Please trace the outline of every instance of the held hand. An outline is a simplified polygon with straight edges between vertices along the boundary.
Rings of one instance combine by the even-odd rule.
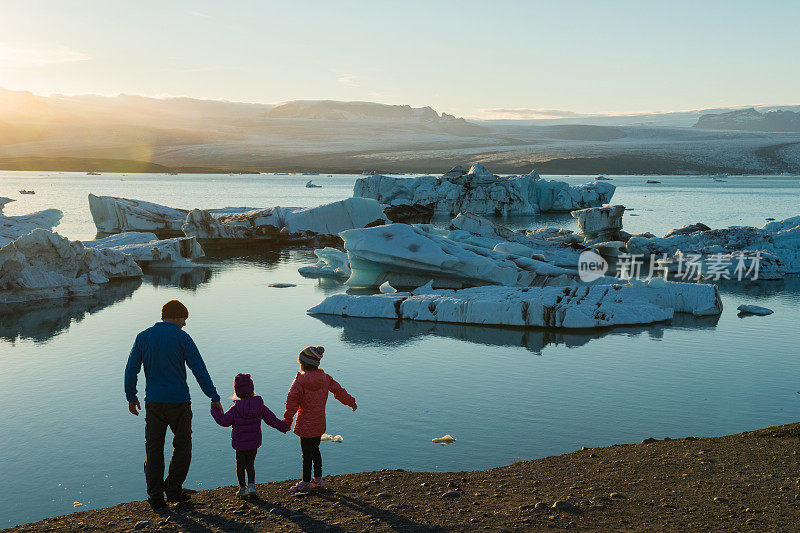
[[[141,409],[140,403],[137,401],[129,402],[128,406],[130,413],[136,416],[140,415],[139,414],[139,410]]]
[[[352,407],[352,411],[355,412],[357,409],[357,405],[354,401],[354,403]]]
[[[224,412],[224,410],[220,402],[218,401],[216,402],[211,402],[211,408],[214,409],[215,409],[221,412]]]

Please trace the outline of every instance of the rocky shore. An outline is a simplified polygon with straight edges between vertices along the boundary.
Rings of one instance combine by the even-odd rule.
[[[255,532],[268,531],[342,532],[347,531],[549,531],[564,530],[605,531],[795,531],[800,520],[800,475],[798,451],[800,423],[714,438],[646,439],[639,444],[626,444],[600,448],[585,448],[568,454],[521,462],[491,470],[439,473],[386,470],[327,477],[328,490],[304,496],[290,496],[287,481],[258,484],[259,499],[238,501],[231,486],[194,493],[191,500],[154,513],[145,502],[124,503],[110,508],[85,511],[10,528],[7,532],[85,531]]]

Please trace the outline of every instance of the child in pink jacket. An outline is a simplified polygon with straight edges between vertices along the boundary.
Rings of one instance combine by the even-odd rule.
[[[298,372],[288,392],[283,422],[291,427],[293,416],[298,413],[293,432],[300,437],[303,466],[303,479],[291,487],[290,492],[305,492],[324,488],[322,477],[322,462],[319,448],[321,437],[326,431],[325,409],[329,391],[341,402],[356,411],[357,407],[355,399],[329,375],[319,368],[321,358],[324,352],[324,347],[308,346],[300,352],[298,361],[303,371]],[[311,477],[312,463],[314,472],[313,481]]]

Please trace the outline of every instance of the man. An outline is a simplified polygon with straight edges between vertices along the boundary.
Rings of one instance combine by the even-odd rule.
[[[188,317],[188,309],[178,300],[171,300],[162,306],[161,321],[138,334],[129,356],[125,370],[125,391],[130,412],[137,417],[141,408],[137,395],[137,376],[143,364],[146,381],[145,394],[145,436],[146,458],[144,466],[147,487],[148,501],[153,509],[166,507],[166,501],[179,502],[190,499],[182,487],[189,469],[191,458],[191,423],[192,415],[189,389],[186,380],[186,365],[192,371],[204,394],[211,398],[211,408],[223,411],[220,399],[198,350],[190,335],[182,330]],[[164,477],[164,446],[167,427],[173,432],[173,452],[166,481]]]

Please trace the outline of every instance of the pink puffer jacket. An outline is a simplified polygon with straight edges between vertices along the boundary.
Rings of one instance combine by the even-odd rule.
[[[330,376],[321,370],[306,372],[298,372],[287,395],[286,410],[283,416],[283,422],[291,426],[293,417],[297,412],[297,418],[293,432],[300,437],[314,437],[321,436],[326,430],[326,423],[325,410],[329,391],[333,393],[334,397],[343,404],[352,408],[355,404],[355,399],[340,385]]]

